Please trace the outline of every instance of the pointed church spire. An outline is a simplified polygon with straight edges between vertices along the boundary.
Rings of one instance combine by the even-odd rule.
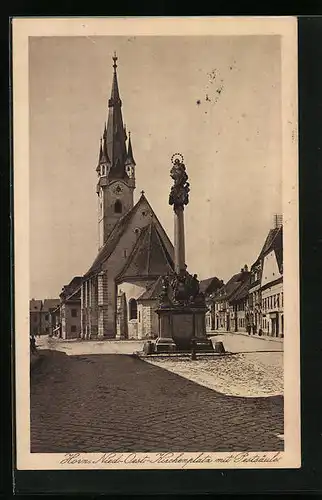
[[[98,164],[96,170],[99,174],[101,171],[101,165],[109,166],[110,165],[110,161],[108,157],[105,145],[104,137],[104,133],[103,132],[103,137],[100,138],[100,144],[99,159]]]
[[[99,174],[100,170],[100,166],[102,161],[103,155],[102,136],[100,139],[100,146],[99,155],[98,164],[96,168],[96,170]]]
[[[111,96],[108,102],[108,117],[106,131],[104,131],[105,137],[104,141],[106,146],[106,153],[111,162],[110,178],[123,178],[127,176],[125,168],[125,162],[127,154],[126,147],[126,134],[123,123],[122,110],[121,111],[122,103],[119,93],[117,74],[117,57],[115,52],[113,58],[113,79],[112,83]]]
[[[135,160],[134,160],[132,148],[131,139],[131,133],[129,130],[129,138],[127,154],[126,163],[124,164],[129,165],[135,166],[136,164]]]
[[[119,103],[120,106],[122,106],[122,103],[120,98],[118,86],[117,71],[117,66],[116,62],[118,59],[117,55],[116,57],[116,52],[114,52],[113,61],[114,61],[113,66],[114,71],[113,74],[113,80],[112,84],[111,97],[109,101],[109,107],[114,105],[115,103]]]

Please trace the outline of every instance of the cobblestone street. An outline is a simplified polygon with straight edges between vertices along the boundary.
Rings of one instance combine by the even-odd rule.
[[[213,341],[222,341],[227,351],[234,355],[215,358],[199,355],[197,361],[181,358],[156,358],[149,360],[153,365],[161,367],[223,394],[235,396],[252,397],[278,396],[283,394],[283,343],[279,341],[273,341],[256,337],[226,333],[213,336]]]
[[[110,354],[88,354],[68,356],[65,352],[45,349],[41,351],[44,359],[31,374],[31,451],[41,453],[130,451],[145,452],[170,451],[277,451],[283,449],[283,396],[259,397],[235,397],[210,389],[169,371],[128,355]]]

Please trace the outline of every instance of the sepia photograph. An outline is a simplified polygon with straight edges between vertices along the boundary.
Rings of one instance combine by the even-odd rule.
[[[301,466],[300,437],[298,195],[296,18],[161,18],[15,19],[13,23],[13,93],[15,228],[15,296],[16,444],[18,469],[59,469],[256,468],[297,467]]]

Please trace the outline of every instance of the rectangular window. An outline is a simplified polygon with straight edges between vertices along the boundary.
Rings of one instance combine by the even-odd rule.
[[[74,333],[76,332],[76,325],[72,325],[71,328],[71,332]]]
[[[71,309],[71,316],[73,317],[77,317],[77,309]]]
[[[49,316],[47,313],[45,316],[45,320],[48,321],[49,320]]]
[[[34,323],[38,322],[37,321],[37,317],[36,314],[33,318]]]
[[[141,320],[141,315],[139,310],[138,312],[138,317],[139,323]]]

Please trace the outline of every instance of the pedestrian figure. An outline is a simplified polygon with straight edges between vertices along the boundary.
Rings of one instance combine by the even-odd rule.
[[[30,349],[32,354],[37,354],[36,341],[34,336],[30,336]]]
[[[195,360],[197,359],[196,354],[196,340],[197,339],[193,338],[191,340],[191,360]]]
[[[252,325],[248,324],[247,329],[248,335],[251,335],[251,326]]]

